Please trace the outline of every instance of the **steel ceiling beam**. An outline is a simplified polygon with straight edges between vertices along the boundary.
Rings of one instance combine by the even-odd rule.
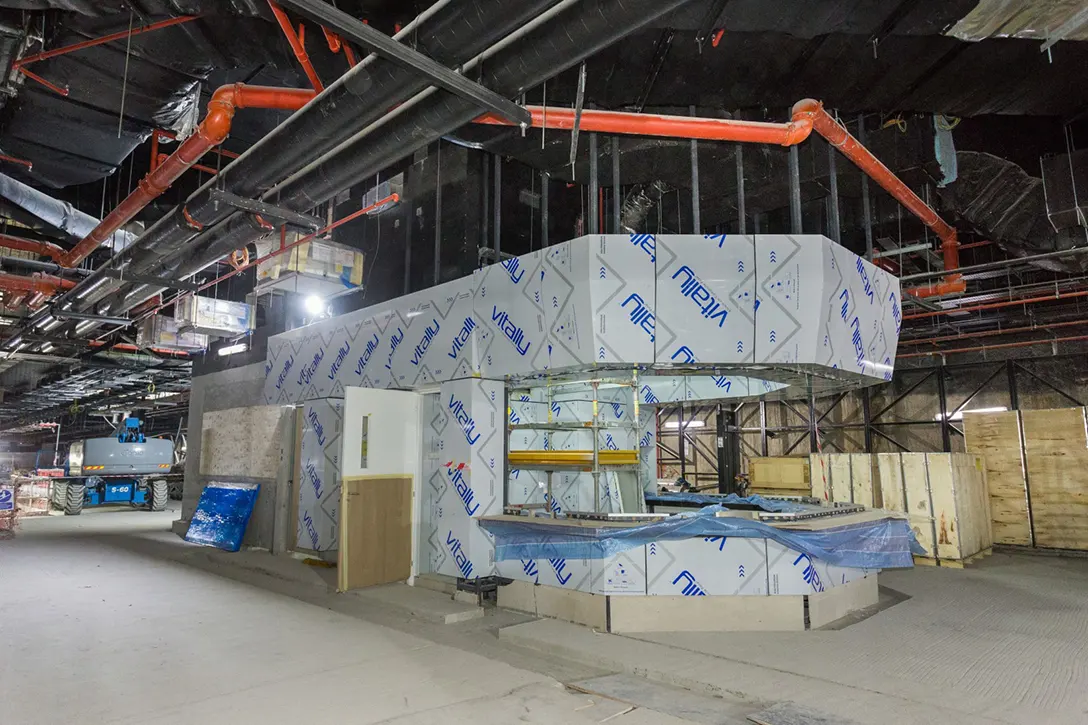
[[[284,0],[283,4],[292,8],[302,15],[342,36],[369,48],[379,55],[423,75],[436,85],[456,95],[469,100],[527,129],[531,121],[531,116],[523,107],[438,63],[408,46],[397,41],[322,0]]]

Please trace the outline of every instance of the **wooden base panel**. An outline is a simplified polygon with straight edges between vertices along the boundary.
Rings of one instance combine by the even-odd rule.
[[[936,559],[929,557],[913,556],[915,566],[936,566],[962,569],[992,554],[992,548],[988,548],[964,559]]]

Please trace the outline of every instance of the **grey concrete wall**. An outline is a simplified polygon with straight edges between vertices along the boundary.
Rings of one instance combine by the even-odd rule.
[[[201,465],[201,442],[203,435],[203,417],[206,412],[260,405],[263,401],[264,367],[263,362],[192,378],[187,429],[189,445],[185,468],[181,520],[185,529],[199,500],[203,486],[200,475]]]

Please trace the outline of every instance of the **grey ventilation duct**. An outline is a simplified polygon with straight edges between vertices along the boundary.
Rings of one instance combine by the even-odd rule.
[[[98,219],[75,208],[71,204],[61,201],[7,176],[0,173],[0,195],[31,214],[75,239],[83,239],[100,223]],[[103,242],[102,246],[120,250],[132,244],[136,239],[136,235],[124,230],[119,230]]]

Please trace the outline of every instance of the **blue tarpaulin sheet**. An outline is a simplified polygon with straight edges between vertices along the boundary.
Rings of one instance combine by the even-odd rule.
[[[664,492],[645,496],[646,503],[657,505],[666,505],[680,503],[687,503],[704,505],[726,504],[743,504],[756,506],[766,512],[796,512],[805,510],[805,505],[797,502],[767,499],[758,495],[742,497],[734,493],[723,495],[706,494],[690,492]]]
[[[211,546],[233,552],[238,551],[259,493],[259,484],[223,483],[216,482],[207,485],[204,489],[185,538],[189,542]]]
[[[711,506],[694,513],[671,516],[664,520],[633,527],[561,527],[527,518],[523,521],[481,519],[480,524],[495,537],[497,560],[570,558],[601,559],[653,541],[708,537],[768,538],[794,550],[839,566],[870,569],[907,568],[913,566],[913,554],[925,555],[906,520],[892,517],[819,530],[780,529],[755,520],[713,516],[721,507]]]

